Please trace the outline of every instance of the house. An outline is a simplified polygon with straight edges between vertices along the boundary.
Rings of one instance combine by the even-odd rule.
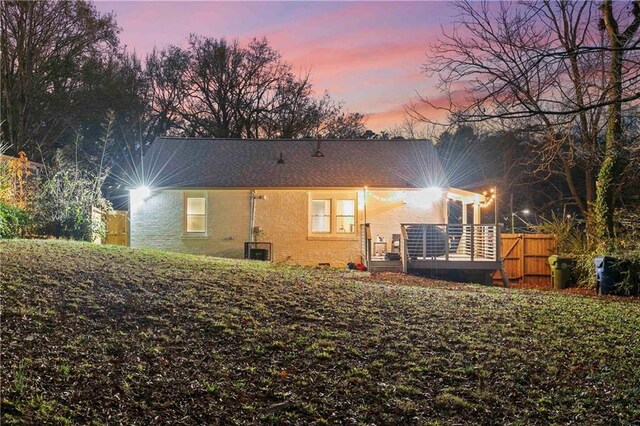
[[[163,137],[157,139],[143,158],[145,182],[130,191],[130,246],[234,258],[266,257],[274,262],[342,267],[351,262],[363,262],[372,269],[389,270],[405,270],[421,267],[445,268],[453,260],[472,262],[489,261],[485,269],[498,267],[496,246],[499,242],[499,231],[496,225],[479,225],[480,211],[487,199],[484,195],[450,187],[431,142],[424,140],[258,140],[183,138]],[[464,212],[459,224],[448,224],[448,211],[451,204],[457,204]]]

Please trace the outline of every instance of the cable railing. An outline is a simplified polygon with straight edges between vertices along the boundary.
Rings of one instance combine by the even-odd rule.
[[[500,230],[496,225],[476,224],[401,224],[403,255],[408,262],[419,260],[471,261],[499,261]]]

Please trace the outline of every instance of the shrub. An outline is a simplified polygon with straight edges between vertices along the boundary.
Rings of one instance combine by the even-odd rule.
[[[559,254],[573,257],[575,262],[572,272],[574,279],[578,286],[596,288],[596,281],[594,260],[596,256],[604,254],[616,258],[618,267],[621,272],[621,281],[617,285],[617,292],[621,294],[630,294],[637,290],[640,285],[640,215],[637,208],[617,209],[615,216],[616,233],[611,252],[603,253],[599,252],[593,239],[589,239],[584,228],[588,228],[589,219],[583,224],[565,215],[560,216],[553,214],[550,219],[543,218],[542,224],[533,227],[538,232],[556,235]]]
[[[109,202],[102,196],[100,189],[104,180],[104,176],[95,175],[68,162],[58,153],[51,168],[47,169],[41,180],[32,205],[35,226],[40,233],[52,236],[80,240],[91,241],[98,237],[104,237],[105,227],[103,221],[92,218],[92,208],[97,208],[103,211],[107,211],[111,208]]]
[[[640,289],[640,250],[631,251],[622,253],[617,256],[617,267],[619,268],[621,275],[621,279],[616,285],[616,293],[623,295],[637,294]]]
[[[17,207],[12,206],[2,202],[0,202],[0,238],[12,238],[24,236],[26,229],[30,222],[29,214],[25,211]]]
[[[595,244],[587,236],[583,229],[581,229],[584,225],[579,222],[574,218],[564,214],[560,216],[553,213],[549,219],[542,217],[542,223],[533,227],[536,232],[555,235],[557,240],[558,254],[572,257],[576,260],[572,270],[573,280],[578,286],[592,288],[596,287],[595,267],[593,262],[594,258],[597,254]]]

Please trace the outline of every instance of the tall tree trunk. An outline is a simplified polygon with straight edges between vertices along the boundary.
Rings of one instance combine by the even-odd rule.
[[[633,9],[635,20],[621,35],[619,31],[618,24],[613,12],[612,0],[605,0],[601,7],[603,22],[609,37],[610,55],[610,71],[608,93],[608,98],[611,102],[608,112],[604,159],[600,168],[596,185],[595,218],[595,230],[600,250],[611,251],[614,247],[614,203],[615,179],[620,166],[620,150],[623,135],[622,120],[622,92],[623,70],[623,49],[628,41],[636,32],[640,23],[640,0],[635,0]]]

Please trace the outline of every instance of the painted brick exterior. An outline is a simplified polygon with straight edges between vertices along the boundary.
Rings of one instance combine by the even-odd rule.
[[[399,191],[368,191],[365,208],[363,191],[349,190],[256,190],[254,225],[262,230],[257,240],[273,243],[273,261],[310,265],[328,262],[331,266],[342,267],[347,263],[360,261],[360,224],[366,219],[371,225],[372,238],[380,234],[391,246],[392,234],[400,233],[400,223],[444,223],[444,203],[436,203],[424,209],[398,200]],[[217,190],[195,191],[170,190],[156,191],[146,200],[130,199],[130,243],[132,247],[142,247],[198,254],[236,258],[242,258],[244,241],[248,241],[250,226],[250,205],[251,190]],[[311,235],[309,229],[309,203],[312,198],[355,199],[357,204],[356,234]],[[207,195],[207,236],[188,236],[185,232],[185,194]]]
[[[197,191],[166,190],[154,192],[146,201],[130,199],[130,246],[135,247],[152,248],[178,252],[235,258],[243,258],[243,243],[247,240],[249,233],[249,220],[250,190],[219,190]],[[185,194],[206,195],[207,201],[207,236],[188,236],[185,231]]]

